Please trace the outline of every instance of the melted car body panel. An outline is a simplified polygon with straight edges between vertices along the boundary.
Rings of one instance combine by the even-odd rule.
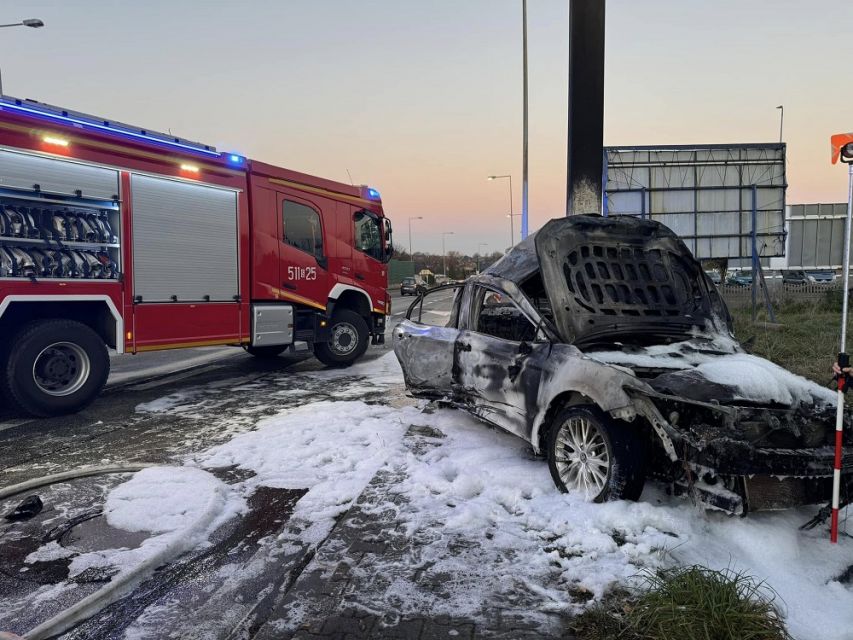
[[[451,393],[452,375],[457,336],[459,332],[454,328],[427,326],[405,320],[399,333],[401,337],[395,341],[395,352],[401,363],[406,363],[402,366],[406,386],[417,391],[424,396],[444,397]]]

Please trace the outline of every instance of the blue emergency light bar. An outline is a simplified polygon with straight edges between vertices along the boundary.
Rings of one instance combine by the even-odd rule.
[[[367,195],[369,199],[376,200],[381,200],[379,191],[374,188],[368,188],[367,191]]]
[[[0,109],[33,116],[83,129],[92,129],[128,137],[134,139],[217,158],[223,155],[212,146],[190,141],[184,139],[118,122],[105,120],[91,115],[73,111],[27,99],[23,100],[9,96],[0,96]],[[235,154],[227,154],[227,159],[231,164],[240,165],[245,164],[245,157]]]

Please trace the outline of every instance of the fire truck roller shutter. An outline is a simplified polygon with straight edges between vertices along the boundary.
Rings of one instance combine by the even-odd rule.
[[[36,184],[42,192],[75,196],[78,191],[86,198],[102,200],[112,200],[119,194],[118,171],[100,167],[24,153],[0,150],[0,187],[33,190]]]
[[[131,181],[135,296],[141,296],[143,302],[176,302],[234,301],[239,292],[238,273],[237,192],[222,188],[133,174]]]

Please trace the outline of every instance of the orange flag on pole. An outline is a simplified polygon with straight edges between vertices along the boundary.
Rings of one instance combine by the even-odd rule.
[[[845,133],[843,134],[836,134],[831,136],[832,158],[832,164],[836,164],[838,161],[843,147],[848,144],[853,143],[853,133]]]

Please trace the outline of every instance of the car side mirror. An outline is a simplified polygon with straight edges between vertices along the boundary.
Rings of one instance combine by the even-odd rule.
[[[523,341],[519,344],[518,351],[520,355],[529,355],[533,350],[532,346],[526,341]]]
[[[317,264],[326,271],[328,268],[328,258],[325,256],[315,256]]]

